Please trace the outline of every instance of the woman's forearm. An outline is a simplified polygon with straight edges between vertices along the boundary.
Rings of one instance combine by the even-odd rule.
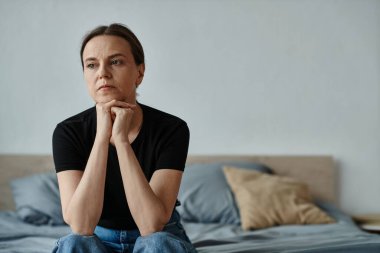
[[[108,154],[109,140],[97,136],[94,143],[87,163],[86,168],[80,181],[65,211],[66,219],[74,233],[88,235],[92,234],[100,218],[102,211],[104,199],[104,194],[106,171],[106,167]]]
[[[171,213],[168,213],[160,199],[156,196],[149,184],[145,176],[130,144],[125,142],[119,142],[115,141],[123,183],[128,204],[130,210],[135,222],[143,236],[161,230],[166,223],[168,218]]]

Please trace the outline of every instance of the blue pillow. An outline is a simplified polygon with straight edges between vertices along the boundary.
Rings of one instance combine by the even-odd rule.
[[[252,169],[271,174],[273,170],[262,164],[246,162],[225,162],[223,163],[191,164],[186,166],[183,176],[179,193],[179,200],[182,205],[176,208],[180,214],[183,221],[192,222],[209,223],[240,224],[240,219],[238,210],[232,193],[229,187],[222,170],[223,166],[233,166],[241,168]]]
[[[17,215],[24,221],[36,225],[61,225],[65,224],[62,214],[59,191],[56,173],[52,172],[48,172],[46,173],[42,173],[22,178],[19,178],[11,181],[11,187],[16,208]]]

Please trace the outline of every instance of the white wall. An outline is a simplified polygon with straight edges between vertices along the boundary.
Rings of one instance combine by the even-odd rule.
[[[51,133],[58,122],[93,105],[87,93],[82,76],[79,58],[80,41],[85,32],[100,24],[119,22],[129,25],[139,37],[145,49],[147,62],[146,77],[140,89],[140,101],[185,118],[191,130],[190,154],[332,154],[340,164],[341,186],[341,206],[349,213],[380,212],[380,90],[380,1],[371,0],[343,1],[306,0],[226,1],[58,1],[27,0],[0,1],[0,153],[51,153]]]

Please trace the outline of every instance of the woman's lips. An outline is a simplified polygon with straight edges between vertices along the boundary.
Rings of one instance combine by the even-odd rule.
[[[114,88],[114,86],[105,84],[105,85],[100,86],[98,90],[100,90],[104,91],[109,90]]]

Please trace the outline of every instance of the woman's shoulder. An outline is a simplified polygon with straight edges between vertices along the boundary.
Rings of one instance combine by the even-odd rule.
[[[146,105],[144,104],[139,103],[143,111],[143,115],[145,123],[146,122],[153,122],[163,124],[171,124],[169,125],[178,124],[183,124],[187,125],[185,121],[179,117],[174,115]]]
[[[67,135],[79,137],[86,137],[94,135],[96,131],[96,107],[91,108],[87,109],[62,121],[56,125],[53,136],[58,135]]]
[[[96,111],[95,107],[91,107],[91,108],[85,110],[79,113],[69,117],[59,123],[58,125],[65,125],[78,124],[85,123],[91,121],[96,120]]]
[[[161,143],[165,143],[174,139],[179,142],[188,143],[190,132],[189,128],[186,122],[182,119],[172,114],[139,103],[143,111],[143,124],[142,128],[143,136],[151,135],[151,139],[159,141]]]
[[[83,111],[64,120],[57,124],[54,130],[53,135],[53,140],[79,139],[94,138],[96,131],[96,111],[95,107],[92,107]]]

